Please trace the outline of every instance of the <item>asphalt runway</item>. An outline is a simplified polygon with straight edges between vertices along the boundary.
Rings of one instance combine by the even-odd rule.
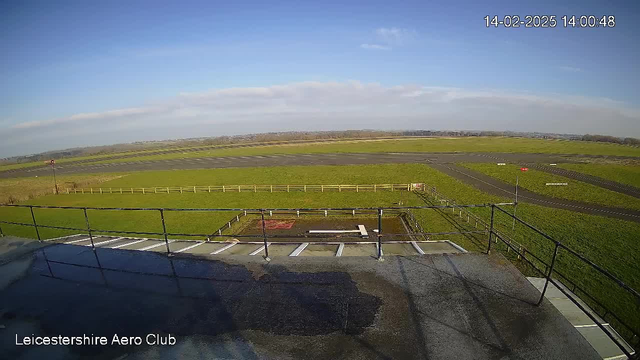
[[[123,172],[153,170],[169,170],[250,167],[261,167],[307,165],[335,165],[436,162],[441,163],[476,162],[488,162],[499,161],[515,163],[558,163],[575,162],[574,155],[493,153],[336,153],[332,154],[295,154],[254,156],[212,157],[123,162],[102,164],[91,164],[73,163],[56,165],[56,174],[67,174],[109,172]],[[10,170],[0,172],[0,178],[46,176],[51,174],[50,166],[44,165],[40,167]]]
[[[515,196],[513,186],[477,172],[455,165],[461,162],[502,162],[514,164],[524,164],[545,171],[555,173],[628,195],[638,197],[640,193],[640,189],[576,172],[561,172],[564,170],[545,165],[553,163],[573,163],[580,157],[599,157],[591,156],[552,154],[493,153],[335,153],[333,154],[299,154],[175,159],[147,161],[137,161],[103,164],[64,164],[56,167],[56,174],[100,173],[109,172],[126,172],[152,170],[172,170],[288,166],[343,165],[401,163],[418,163],[427,164],[483,191],[496,195],[511,197]],[[545,196],[522,189],[519,189],[519,201],[527,203],[597,215],[617,218],[636,222],[640,222],[640,212],[636,210],[601,206]],[[51,169],[47,166],[0,172],[0,178],[47,176],[51,175]]]
[[[518,202],[527,203],[543,206],[573,211],[587,214],[611,217],[636,222],[640,222],[640,211],[623,208],[608,207],[575,201],[551,197],[532,192],[522,188],[518,188]],[[454,164],[430,164],[433,168],[475,187],[485,192],[498,196],[515,199],[515,189],[513,185],[501,181],[476,171]]]

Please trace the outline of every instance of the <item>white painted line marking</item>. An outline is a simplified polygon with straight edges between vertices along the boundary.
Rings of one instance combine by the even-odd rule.
[[[583,328],[594,327],[598,327],[598,325],[594,323],[595,324],[578,325],[573,326],[576,328]],[[604,323],[600,325],[606,326],[611,325],[608,323]]]
[[[238,243],[233,243],[228,245],[227,245],[209,254],[214,255],[215,255],[220,253],[236,245]]]
[[[94,246],[98,246],[104,244],[106,244],[118,241],[119,240],[124,239],[124,237],[120,237],[120,238],[113,239],[96,243],[94,243]],[[86,245],[84,246],[88,246],[90,245]]]
[[[421,249],[415,241],[411,241],[411,243],[414,248],[419,254],[424,255],[425,255],[424,251]]]
[[[448,243],[455,248],[464,253],[465,253],[469,252],[457,244],[449,240],[447,240],[443,241]]]
[[[160,246],[165,245],[165,243],[164,241],[160,241],[160,242],[161,243],[152,245],[139,249],[138,250],[142,251],[146,251]],[[172,243],[176,240],[168,240],[167,243]]]
[[[338,248],[337,252],[336,253],[336,257],[341,257],[343,252],[344,246],[345,246],[344,243],[341,243]]]
[[[265,249],[265,246],[264,245],[260,247],[254,251],[249,254],[250,256],[254,256],[261,252]],[[269,243],[267,243],[267,246],[271,244]]]
[[[623,359],[627,359],[627,356],[625,354],[621,354],[621,355],[614,356],[605,358],[602,359],[604,360],[612,360]],[[631,352],[632,356],[635,352]]]
[[[88,240],[90,240],[90,238],[86,238],[82,239],[76,240],[66,242],[63,244],[72,244]]]
[[[83,234],[75,234],[73,235],[68,235],[55,238],[52,238],[43,240],[44,242],[53,241],[59,240],[76,236],[80,236]]]
[[[179,253],[180,253],[194,248],[203,244],[205,243],[203,242],[199,242],[193,245],[189,246],[188,246],[177,251],[174,252]]]
[[[310,244],[308,243],[303,243],[297,247],[289,256],[297,256]]]
[[[123,244],[122,244],[112,247],[112,249],[116,249],[139,243],[140,243],[147,240],[146,238],[144,239],[138,240]]]

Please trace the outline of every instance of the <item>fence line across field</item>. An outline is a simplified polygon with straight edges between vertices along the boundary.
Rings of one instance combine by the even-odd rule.
[[[284,184],[274,185],[223,185],[189,186],[141,187],[75,188],[66,188],[66,194],[154,194],[185,193],[240,192],[352,192],[367,192],[390,191],[407,191],[422,190],[425,184],[419,183],[406,183],[404,184],[357,184],[315,185]]]

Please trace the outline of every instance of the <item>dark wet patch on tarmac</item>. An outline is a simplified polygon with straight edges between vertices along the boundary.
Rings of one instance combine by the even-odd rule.
[[[358,335],[372,324],[382,303],[379,298],[359,291],[349,273],[336,271],[316,272],[291,272],[286,266],[270,264],[253,264],[251,270],[247,266],[227,263],[221,260],[201,259],[191,256],[168,257],[158,253],[99,248],[94,252],[89,247],[59,244],[37,251],[29,276],[12,284],[0,294],[1,312],[12,318],[37,324],[38,335],[55,335],[78,336],[84,334],[112,338],[115,333],[121,336],[145,336],[150,333],[171,334],[179,338],[194,336],[214,336],[246,330],[255,330],[277,335],[300,335],[305,336],[324,335],[336,332]],[[88,347],[69,347],[75,356],[115,356],[136,351],[131,347]],[[19,356],[22,348],[13,346],[1,350],[11,358]],[[32,331],[23,334],[18,331],[18,337],[31,335]]]

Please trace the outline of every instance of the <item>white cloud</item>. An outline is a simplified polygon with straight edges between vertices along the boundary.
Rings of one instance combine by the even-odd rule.
[[[375,44],[365,44],[367,43],[359,45],[361,48],[369,50],[391,50],[391,47],[383,45]]]
[[[417,34],[417,32],[413,30],[391,27],[393,28],[387,28],[384,27],[376,29],[375,33],[380,41],[390,45],[403,45],[410,41],[414,39]]]
[[[254,133],[263,131],[367,129],[435,129],[531,131],[573,133],[595,133],[618,136],[640,137],[640,111],[610,99],[551,94],[543,95],[520,92],[507,92],[489,89],[469,89],[411,85],[383,86],[378,83],[344,82],[304,82],[264,87],[229,88],[194,93],[183,93],[174,97],[135,107],[92,113],[82,113],[67,117],[0,126],[0,157],[37,152],[57,148],[116,143],[128,141]]]

